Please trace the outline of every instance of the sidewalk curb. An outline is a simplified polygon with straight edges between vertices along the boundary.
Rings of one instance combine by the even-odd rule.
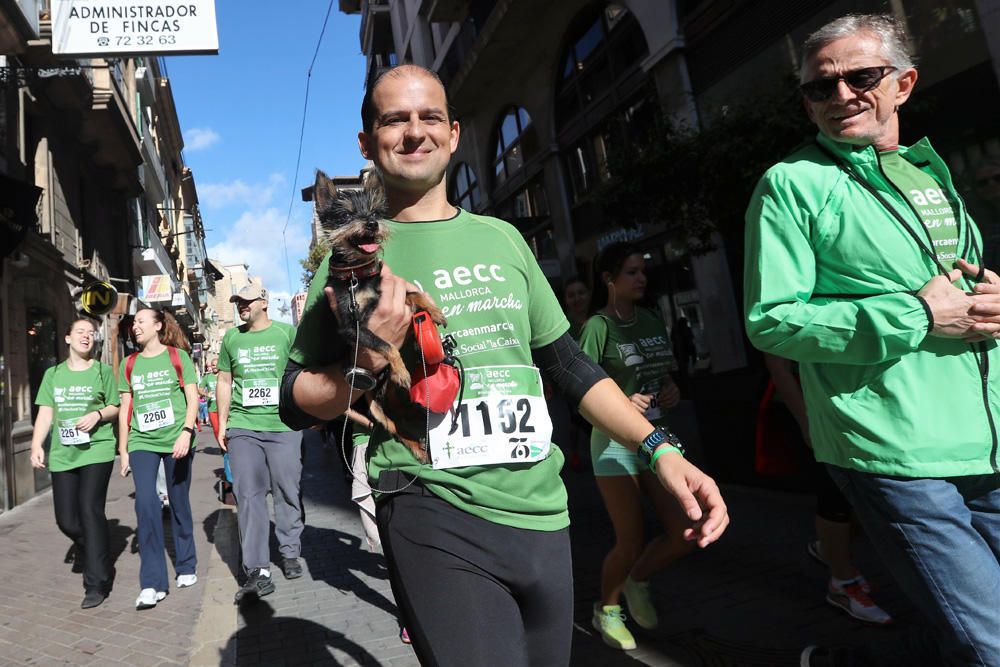
[[[189,665],[195,667],[222,667],[236,664],[236,643],[234,638],[238,628],[238,618],[236,609],[233,605],[234,580],[225,557],[236,557],[238,546],[238,537],[235,510],[222,506],[212,540],[216,548],[212,550],[204,577],[204,589],[201,611],[194,628]]]

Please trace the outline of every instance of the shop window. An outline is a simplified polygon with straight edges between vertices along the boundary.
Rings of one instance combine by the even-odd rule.
[[[477,211],[481,203],[481,197],[478,182],[475,173],[467,163],[463,162],[458,164],[454,172],[451,187],[450,200],[467,211]]]
[[[500,185],[523,168],[525,162],[537,152],[537,140],[530,116],[522,107],[512,107],[504,116],[497,131],[494,166],[495,174],[495,184]]]
[[[29,386],[32,399],[32,422],[37,415],[37,408],[34,404],[34,399],[38,393],[45,371],[58,363],[58,341],[55,318],[50,311],[38,308],[27,308],[27,327],[26,331],[27,341]]]
[[[592,103],[614,88],[616,84],[635,69],[649,51],[640,25],[633,15],[620,3],[608,3],[601,11],[584,13],[570,33],[572,37],[568,42],[557,92],[556,107],[556,123],[560,127],[577,117]]]

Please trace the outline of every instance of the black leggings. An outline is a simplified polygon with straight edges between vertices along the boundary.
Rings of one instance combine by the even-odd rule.
[[[57,524],[60,530],[76,544],[83,554],[83,578],[85,590],[108,591],[111,585],[112,567],[110,556],[110,537],[105,512],[107,491],[114,461],[81,466],[70,470],[52,473],[53,502]]]
[[[514,528],[486,521],[456,508],[416,484],[406,492],[382,499],[377,512],[380,535],[387,559],[393,593],[420,663],[426,667],[528,667],[538,665],[557,667],[569,665],[572,636],[573,598],[572,567],[568,529],[550,532]]]

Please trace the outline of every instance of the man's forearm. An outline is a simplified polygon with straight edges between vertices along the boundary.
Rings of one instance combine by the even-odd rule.
[[[219,381],[216,390],[216,404],[218,416],[220,423],[227,423],[231,401],[232,386],[231,381],[227,382]]]
[[[638,445],[653,431],[654,427],[636,408],[623,393],[613,380],[606,378],[593,385],[580,401],[580,413],[595,427],[617,442],[634,451],[638,449]]]
[[[353,402],[363,395],[362,391],[352,390],[346,381],[339,365],[336,364],[319,368],[304,368],[295,377],[292,389],[292,397],[300,410],[320,420],[327,421],[337,418],[344,414]]]

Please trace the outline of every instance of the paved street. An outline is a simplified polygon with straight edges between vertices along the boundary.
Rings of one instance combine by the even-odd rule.
[[[399,667],[418,664],[410,648],[399,641],[395,610],[382,559],[363,548],[359,518],[349,501],[335,448],[326,449],[313,433],[307,438],[303,487],[308,521],[303,540],[304,578],[286,582],[275,569],[276,592],[242,614],[232,605],[237,559],[235,513],[215,499],[212,483],[221,459],[209,432],[201,434],[192,493],[199,553],[199,585],[172,593],[152,611],[134,611],[139,559],[133,544],[135,521],[131,497],[132,481],[113,477],[108,506],[118,573],[114,592],[101,608],[81,611],[81,580],[63,561],[69,542],[56,530],[49,493],[0,517],[0,575],[5,591],[0,600],[0,665],[377,665]],[[661,630],[637,634],[640,649],[626,654],[606,648],[590,627],[590,607],[596,595],[601,557],[610,543],[610,529],[589,471],[566,471],[571,500],[576,596],[573,665],[795,665],[800,648],[811,642],[878,643],[902,630],[862,627],[823,602],[824,571],[806,555],[805,545],[811,534],[811,501],[803,496],[733,487],[725,488],[734,523],[721,543],[680,563],[653,580],[661,613]],[[906,628],[915,618],[876,563],[865,541],[858,540],[858,561],[876,588],[876,597]]]

